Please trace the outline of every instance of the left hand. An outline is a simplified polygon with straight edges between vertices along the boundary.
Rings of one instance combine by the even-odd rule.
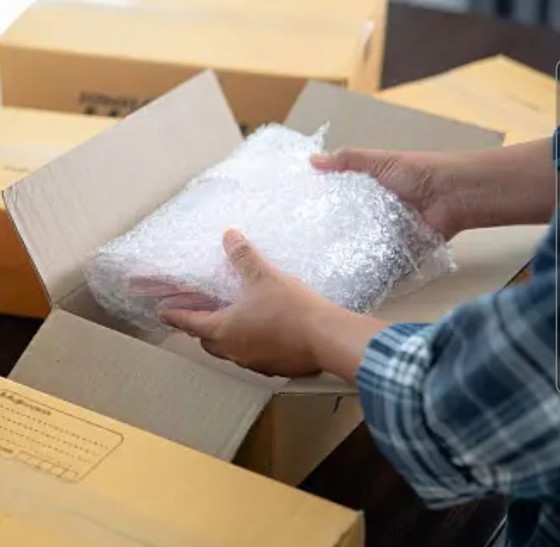
[[[217,357],[227,359],[265,375],[302,376],[320,372],[320,367],[314,354],[311,334],[314,324],[337,308],[313,292],[297,279],[283,273],[266,261],[240,233],[229,229],[224,236],[224,251],[242,278],[243,287],[240,299],[235,303],[218,311],[198,311],[171,309],[161,313],[162,320],[194,337],[200,338],[202,347],[209,353]]]

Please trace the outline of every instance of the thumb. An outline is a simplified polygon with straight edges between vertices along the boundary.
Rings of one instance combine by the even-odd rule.
[[[161,311],[160,315],[161,321],[178,329],[183,331],[189,335],[197,338],[210,339],[217,324],[217,320],[219,312],[197,311],[184,310],[180,309],[169,309]]]
[[[239,273],[244,281],[248,281],[272,270],[270,265],[239,231],[233,229],[229,229],[224,233],[223,240],[224,251],[232,264]]]
[[[374,150],[347,148],[349,149],[340,149],[330,154],[316,154],[311,157],[311,162],[314,167],[321,170],[330,171],[346,171],[346,170],[369,173],[373,175],[378,175],[394,162],[394,156],[389,152],[382,150]]]

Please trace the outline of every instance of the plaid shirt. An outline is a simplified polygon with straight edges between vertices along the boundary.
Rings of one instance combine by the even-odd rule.
[[[510,500],[508,512],[508,545],[537,547],[560,544],[560,397],[555,386],[556,288],[555,237],[558,219],[557,209],[548,233],[534,258],[532,278],[523,284],[506,288],[461,306],[436,324],[395,324],[383,330],[370,342],[357,376],[361,400],[367,423],[379,448],[431,507],[438,508],[495,493],[505,494]]]

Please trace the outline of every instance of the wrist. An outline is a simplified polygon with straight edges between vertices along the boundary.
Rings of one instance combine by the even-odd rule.
[[[330,302],[326,302],[314,308],[307,323],[308,327],[306,331],[307,346],[314,365],[322,371],[331,373],[344,379],[350,383],[355,383],[355,378],[367,345],[377,332],[386,326],[385,323],[370,316],[353,313]]]
[[[444,198],[447,215],[455,233],[467,229],[516,224],[531,224],[547,222],[553,210],[555,202],[554,196],[555,178],[550,157],[550,140],[543,140],[514,146],[452,155],[439,176],[440,192]]]
[[[437,160],[431,169],[430,194],[432,201],[430,209],[431,218],[428,219],[430,225],[437,226],[447,240],[451,239],[456,234],[471,227],[472,220],[464,206],[464,196],[465,190],[471,187],[475,180],[462,156],[458,154],[439,155]]]

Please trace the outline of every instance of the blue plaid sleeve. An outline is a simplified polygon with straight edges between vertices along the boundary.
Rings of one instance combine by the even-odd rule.
[[[370,342],[357,376],[361,400],[367,423],[380,449],[431,507],[440,507],[497,492],[514,497],[539,500],[560,500],[560,398],[555,387],[556,294],[555,247],[556,219],[534,260],[534,272],[531,280],[522,285],[509,287],[461,306],[437,324],[397,324],[383,330]]]

